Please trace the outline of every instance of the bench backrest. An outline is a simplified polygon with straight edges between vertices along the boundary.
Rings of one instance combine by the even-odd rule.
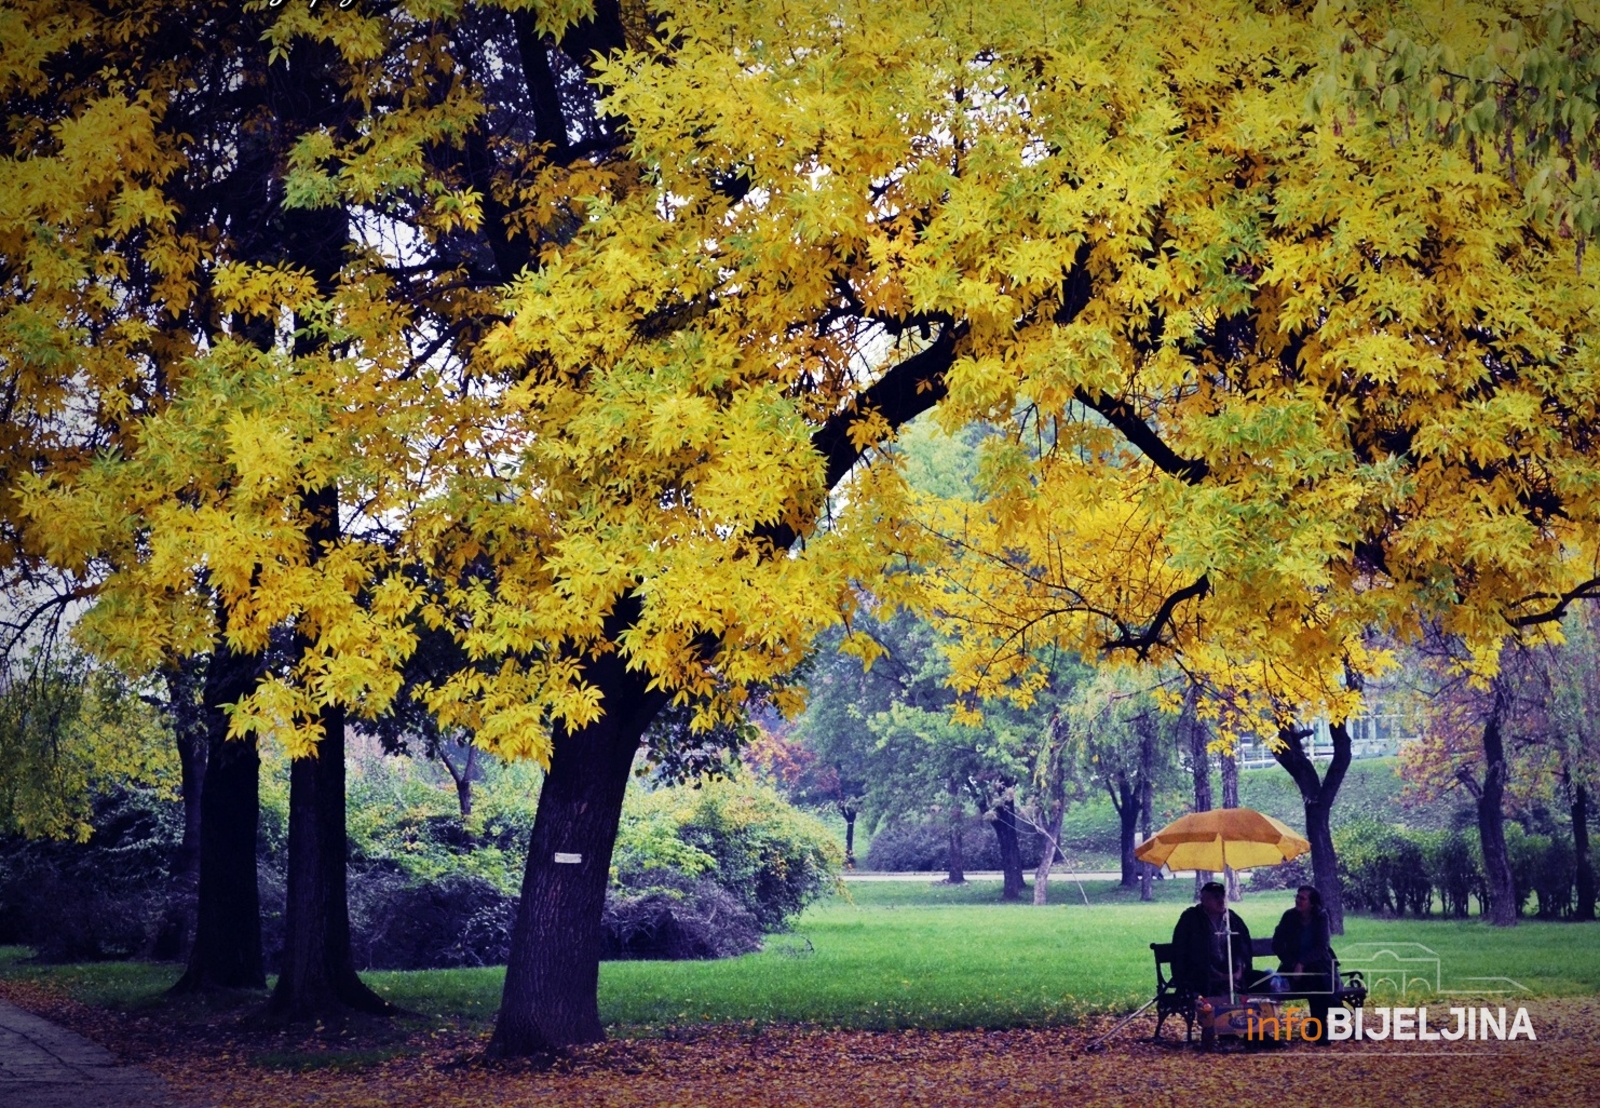
[[[1170,965],[1172,960],[1173,943],[1150,943],[1159,970],[1162,965]],[[1271,938],[1254,938],[1251,942],[1252,958],[1267,958],[1273,955]]]

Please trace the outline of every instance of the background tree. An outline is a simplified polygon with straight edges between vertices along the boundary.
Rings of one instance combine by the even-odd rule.
[[[1580,919],[1595,919],[1596,886],[1589,834],[1594,798],[1600,789],[1600,685],[1600,621],[1592,604],[1576,607],[1562,623],[1564,644],[1538,649],[1548,688],[1548,731],[1544,737],[1555,755],[1553,771],[1568,802],[1576,865],[1576,916]]]
[[[1148,836],[1154,790],[1169,783],[1178,746],[1171,733],[1184,724],[1163,709],[1153,693],[1159,674],[1139,672],[1122,667],[1105,667],[1095,673],[1072,708],[1076,724],[1082,733],[1088,770],[1108,794],[1118,818],[1122,886],[1133,887],[1145,866],[1133,857],[1140,832]]]

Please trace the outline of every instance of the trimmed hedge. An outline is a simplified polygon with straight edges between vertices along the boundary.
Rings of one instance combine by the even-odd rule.
[[[1391,916],[1432,914],[1436,899],[1441,913],[1462,918],[1468,914],[1470,900],[1476,899],[1480,912],[1488,894],[1480,845],[1475,830],[1418,832],[1361,819],[1334,832],[1346,908]],[[1508,820],[1505,829],[1518,915],[1527,914],[1531,900],[1539,919],[1570,918],[1576,906],[1576,859],[1572,841],[1564,835],[1527,834],[1519,823]]]

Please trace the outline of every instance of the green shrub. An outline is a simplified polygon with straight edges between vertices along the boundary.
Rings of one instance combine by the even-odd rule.
[[[1415,915],[1426,915],[1430,908],[1432,887],[1422,848],[1418,841],[1395,828],[1370,819],[1350,822],[1334,834],[1335,847],[1339,860],[1345,904],[1350,908],[1389,915],[1401,915],[1408,909]]]
[[[1575,849],[1570,839],[1560,834],[1548,836],[1546,850],[1537,860],[1533,876],[1533,889],[1538,901],[1538,915],[1542,920],[1570,917],[1575,911],[1577,866]]]
[[[1574,908],[1576,876],[1576,856],[1570,841],[1563,835],[1528,834],[1518,823],[1508,822],[1505,828],[1508,857],[1512,873],[1516,910],[1519,915],[1525,914],[1530,898],[1537,897],[1537,916],[1544,919],[1562,918],[1571,914]]]
[[[832,835],[821,821],[789,804],[771,787],[747,780],[702,781],[697,787],[673,787],[631,793],[624,805],[624,827],[615,856],[618,885],[643,890],[652,886],[651,872],[705,873],[738,898],[765,930],[781,930],[808,903],[833,888],[842,855]]]
[[[1476,895],[1482,904],[1484,881],[1475,841],[1461,830],[1425,832],[1417,836],[1428,880],[1439,898],[1441,910],[1445,915],[1463,918],[1468,915],[1469,898]]]

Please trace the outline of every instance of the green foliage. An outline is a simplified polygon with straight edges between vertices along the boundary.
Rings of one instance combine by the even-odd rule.
[[[831,889],[843,855],[828,828],[816,818],[790,805],[772,787],[746,780],[722,779],[702,781],[697,787],[673,787],[632,794],[625,806],[623,826],[629,830],[629,838],[619,842],[616,854],[618,879],[626,883],[647,882],[650,868],[672,868],[688,873],[708,873],[721,886],[735,894],[766,930],[782,930],[805,905]]]
[[[15,832],[31,838],[90,838],[95,797],[124,784],[147,786],[170,795],[179,777],[173,742],[158,713],[112,671],[92,667],[78,654],[33,658],[27,668],[0,673],[0,833]]]
[[[95,796],[89,822],[93,832],[84,841],[24,839],[18,836],[0,837],[0,943],[27,943],[42,960],[55,962],[144,957],[160,945],[162,927],[169,925],[170,865],[182,836],[182,807],[149,788],[118,788]]]
[[[1424,864],[1423,850],[1419,843],[1396,828],[1365,818],[1349,823],[1335,833],[1334,840],[1340,863],[1344,894],[1348,908],[1398,916],[1409,909],[1415,915],[1424,915],[1429,907],[1431,887]]]
[[[1347,908],[1387,915],[1429,915],[1435,895],[1446,916],[1466,917],[1470,896],[1483,905],[1487,887],[1477,835],[1461,830],[1418,832],[1359,818],[1334,832]],[[1574,848],[1566,834],[1529,834],[1520,823],[1508,820],[1504,831],[1512,875],[1516,914],[1524,914],[1531,898],[1537,898],[1537,916],[1543,920],[1570,917],[1575,901],[1576,867]]]
[[[1440,901],[1441,911],[1446,915],[1464,918],[1468,915],[1469,897],[1476,896],[1481,904],[1485,898],[1484,882],[1476,838],[1460,830],[1426,832],[1419,836],[1427,878]]]

